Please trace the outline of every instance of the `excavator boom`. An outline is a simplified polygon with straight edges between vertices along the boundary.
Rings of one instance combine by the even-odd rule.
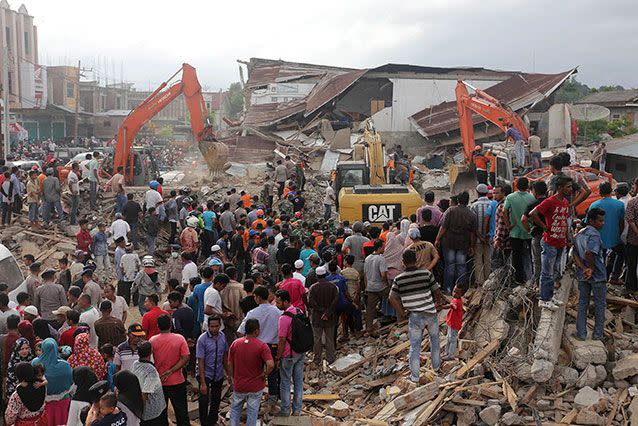
[[[189,111],[192,131],[211,173],[219,172],[226,162],[228,150],[225,145],[216,141],[211,126],[206,123],[208,113],[202,95],[201,86],[197,78],[195,68],[188,64],[184,63],[180,70],[163,83],[127,116],[117,133],[114,160],[114,172],[120,166],[125,166],[125,175],[129,183],[133,180],[133,162],[132,147],[136,136],[142,127],[152,118],[182,93]],[[182,71],[181,80],[170,85],[171,80]]]

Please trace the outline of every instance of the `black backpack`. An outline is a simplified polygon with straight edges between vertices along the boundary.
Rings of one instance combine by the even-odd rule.
[[[312,326],[308,317],[300,310],[298,308],[296,313],[286,312],[283,314],[292,318],[292,339],[288,341],[293,351],[297,353],[304,353],[313,349],[314,341]]]

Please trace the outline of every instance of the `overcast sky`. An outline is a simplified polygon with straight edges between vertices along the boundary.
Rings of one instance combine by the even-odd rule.
[[[372,67],[391,62],[433,66],[479,66],[498,69],[554,73],[579,65],[578,80],[589,85],[618,84],[628,87],[638,87],[638,10],[633,0],[458,0],[381,0],[261,1],[195,0],[180,1],[116,0],[103,1],[85,0],[23,0],[38,27],[40,62],[46,65],[75,64],[79,58],[88,66],[97,67],[99,57],[103,78],[107,59],[109,81],[123,77],[143,90],[153,88],[175,72],[183,61],[197,67],[200,82],[210,90],[217,90],[239,80],[237,59],[257,57],[352,67]],[[17,0],[8,0],[15,10],[21,5]]]

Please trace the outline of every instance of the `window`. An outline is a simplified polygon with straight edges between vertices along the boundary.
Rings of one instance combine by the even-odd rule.
[[[121,97],[118,95],[116,98],[116,108],[114,109],[122,109],[121,106]]]
[[[619,114],[612,114],[612,118],[613,120],[617,120],[621,118],[621,115]]]
[[[66,97],[69,98],[74,98],[75,96],[74,84],[71,82],[66,82]]]
[[[24,33],[24,44],[25,54],[29,55],[30,53],[29,33],[26,30]]]
[[[277,97],[271,97],[271,102],[276,103],[277,101]]]
[[[5,38],[7,46],[8,51],[11,52],[11,45],[12,47],[11,40],[11,28],[7,26],[6,28],[5,26]]]

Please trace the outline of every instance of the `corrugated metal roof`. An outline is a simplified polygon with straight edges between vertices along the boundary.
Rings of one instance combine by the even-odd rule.
[[[485,90],[489,94],[516,111],[528,107],[550,95],[554,91],[571,75],[578,70],[574,68],[558,74],[534,74],[520,73]],[[423,110],[416,113],[409,118],[423,137],[429,137],[455,130],[459,128],[456,106],[456,101],[449,101]],[[473,114],[473,124],[484,123],[485,119],[477,114]]]
[[[284,119],[305,111],[306,109],[306,101],[291,101],[293,102],[279,103],[270,103],[248,106],[243,123],[244,125],[263,126],[270,126]]]
[[[615,139],[606,143],[606,149],[608,154],[613,154],[627,157],[638,158],[638,133],[621,138]]]
[[[306,109],[305,116],[308,116],[346,90],[362,76],[366,73],[366,70],[358,70],[349,72],[337,74],[330,73],[321,79],[315,86],[307,98],[306,103]]]
[[[512,71],[496,70],[479,67],[443,67],[423,66],[407,64],[399,64],[389,63],[378,67],[370,69],[368,73],[375,74],[412,74],[416,75],[421,74],[450,75],[461,74],[465,75],[472,74],[485,77],[501,77],[498,79],[503,79],[518,73],[518,71]]]
[[[593,93],[576,102],[579,104],[586,104],[584,103],[596,104],[606,106],[624,106],[628,103],[632,103],[638,101],[638,89],[634,89],[630,90],[606,91]]]
[[[317,78],[322,77],[331,72],[336,73],[346,73],[355,70],[351,68],[345,68],[311,64],[291,62],[280,60],[275,60],[256,58],[251,58],[248,64],[248,80],[245,87],[250,89],[265,86],[272,83],[281,82],[292,81],[305,78]]]

